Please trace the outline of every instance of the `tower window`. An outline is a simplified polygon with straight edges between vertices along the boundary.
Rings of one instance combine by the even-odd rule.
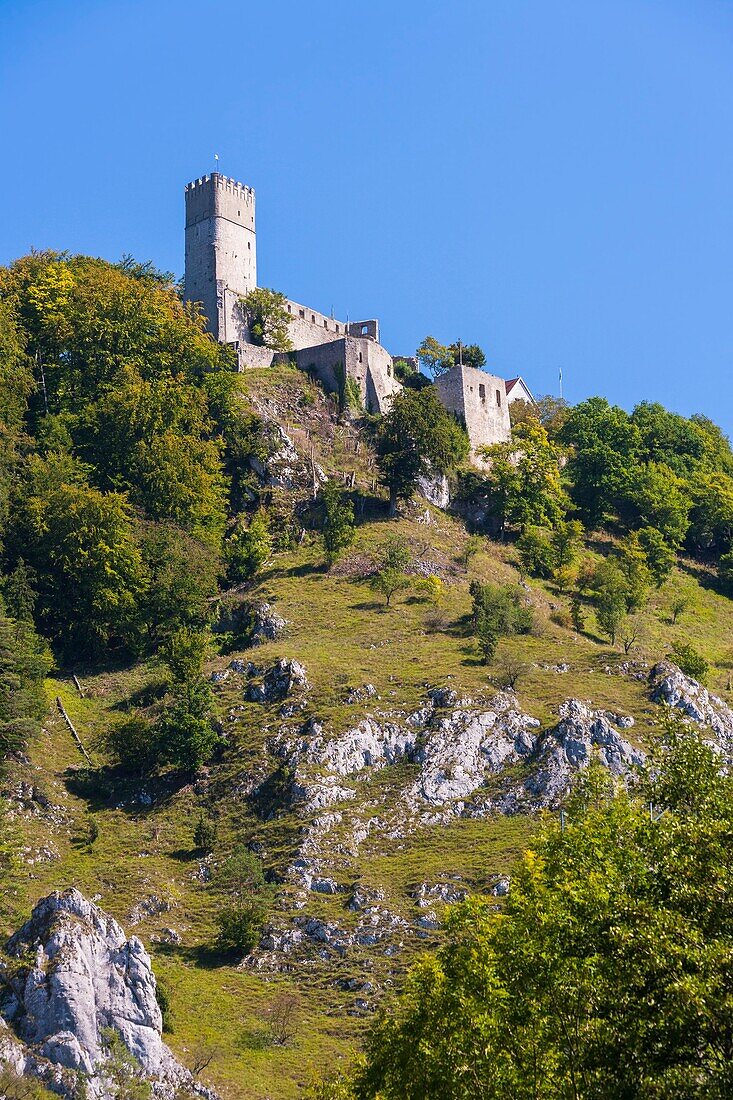
[[[251,251],[251,242],[248,242],[247,246],[249,251],[250,249]]]
[[[479,384],[479,393],[481,402],[485,404],[486,400],[486,392],[484,384]]]
[[[305,315],[305,313],[303,309],[302,309],[300,310],[299,311],[299,316],[304,319]]]
[[[328,327],[328,323],[327,319],[324,318],[324,326],[327,330]]]
[[[498,407],[501,407],[501,391],[497,389],[496,392],[496,402]]]
[[[337,323],[336,326],[336,333],[340,333],[340,327]]]
[[[359,352],[359,357],[358,357],[360,364],[363,360],[363,357],[362,352]]]
[[[315,323],[315,315],[313,314],[311,314],[311,323]]]

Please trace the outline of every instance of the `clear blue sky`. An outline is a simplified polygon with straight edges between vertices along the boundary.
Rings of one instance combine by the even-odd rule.
[[[717,0],[370,0],[250,3],[246,0],[127,0],[0,0],[0,263],[35,248],[52,247],[118,259],[125,251],[181,274],[183,262],[183,185],[211,168],[217,150],[222,170],[257,188],[259,281],[325,311],[381,317],[383,342],[394,352],[410,353],[425,334],[482,344],[491,369],[508,377],[520,372],[537,393],[557,391],[557,368],[562,365],[569,400],[600,392],[629,408],[642,399],[658,400],[686,414],[703,411],[733,433],[733,3]]]

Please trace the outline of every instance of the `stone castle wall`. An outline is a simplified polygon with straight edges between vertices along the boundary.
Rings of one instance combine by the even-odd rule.
[[[504,380],[481,370],[465,366],[456,366],[438,377],[435,384],[442,402],[447,409],[455,413],[465,424],[470,440],[473,460],[477,462],[477,452],[481,447],[511,440],[511,424]]]
[[[255,190],[217,173],[192,181],[185,189],[185,299],[202,302],[211,333],[221,342],[230,342],[238,338],[234,306],[239,296],[247,293],[257,285],[255,206]]]

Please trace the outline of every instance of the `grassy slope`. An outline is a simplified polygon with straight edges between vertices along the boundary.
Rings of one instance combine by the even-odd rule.
[[[233,675],[220,687],[219,704],[230,737],[231,749],[204,781],[177,789],[146,786],[155,796],[152,806],[139,802],[139,783],[90,801],[72,779],[81,758],[62,720],[53,715],[30,753],[34,780],[64,811],[64,822],[52,826],[44,816],[22,816],[29,858],[16,920],[48,890],[75,884],[132,930],[129,913],[139,900],[156,895],[172,907],[134,926],[152,952],[156,972],[171,995],[173,1027],[168,1042],[191,1065],[202,1052],[215,1052],[204,1077],[232,1098],[293,1098],[319,1072],[350,1056],[365,1021],[353,1012],[355,994],[336,988],[333,980],[372,973],[379,981],[396,980],[424,941],[412,939],[394,961],[360,948],[338,961],[315,960],[280,978],[226,965],[211,952],[215,900],[199,878],[191,831],[202,806],[218,816],[218,857],[239,840],[261,840],[268,869],[281,871],[296,850],[302,822],[291,813],[261,813],[240,793],[252,774],[275,767],[265,751],[265,734],[279,724],[275,714],[242,700],[242,679]],[[487,542],[466,573],[457,562],[467,534],[460,523],[431,509],[431,524],[407,518],[388,524],[376,518],[361,525],[354,553],[369,552],[389,530],[404,533],[418,557],[439,563],[444,579],[443,630],[427,629],[428,606],[408,594],[386,610],[364,584],[322,569],[318,545],[307,541],[297,552],[279,555],[257,581],[255,595],[271,600],[290,623],[287,639],[246,653],[264,665],[285,654],[305,663],[312,686],[312,709],[334,734],[369,708],[344,706],[345,688],[371,681],[386,705],[412,707],[424,699],[426,686],[449,683],[472,695],[494,690],[465,630],[470,578],[516,582],[509,548]],[[619,671],[624,655],[593,639],[593,621],[583,637],[551,621],[550,613],[568,601],[542,584],[531,582],[529,593],[536,610],[538,634],[503,643],[503,652],[518,655],[532,666],[517,688],[522,708],[548,725],[555,720],[559,703],[573,695],[636,717],[635,736],[644,737],[652,712],[643,683]],[[476,889],[507,867],[531,834],[531,821],[496,818],[426,830],[405,842],[370,838],[348,871],[350,877],[387,890],[390,908],[413,920],[419,915],[409,894],[418,883],[442,873],[459,874]],[[699,582],[706,577],[691,567],[679,570],[655,598],[646,620],[643,645],[630,656],[657,659],[674,640],[691,641],[718,664],[712,685],[727,695],[733,604]],[[282,406],[282,394],[306,393],[306,401],[291,400],[287,419],[301,446],[316,438],[318,460],[327,470],[354,469],[363,488],[369,489],[372,475],[368,453],[355,453],[353,429],[323,433],[324,404],[298,376],[267,374],[264,397]],[[49,684],[50,694],[59,694],[87,744],[147,685],[160,680],[161,668],[152,663],[83,677],[84,699],[67,679]],[[267,1007],[282,988],[296,989],[301,999],[296,1038],[284,1048],[269,1043],[265,1021]],[[342,898],[313,895],[307,913],[350,922]],[[674,628],[666,620],[672,591],[680,589],[689,593],[693,607]],[[397,769],[384,769],[367,787],[374,796],[405,778]],[[151,939],[170,925],[183,936],[180,948],[156,943]],[[85,840],[90,808],[100,828],[93,846]],[[60,858],[29,862],[40,846],[49,845]],[[572,670],[562,674],[545,666],[568,662]],[[212,660],[211,668],[225,668],[231,655]]]

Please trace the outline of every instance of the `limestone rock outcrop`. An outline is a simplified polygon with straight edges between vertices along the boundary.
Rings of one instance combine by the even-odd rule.
[[[162,1016],[156,997],[156,984],[149,957],[141,941],[135,935],[128,939],[118,923],[74,888],[52,894],[38,902],[28,922],[7,942],[7,954],[21,961],[20,966],[6,969],[0,1012],[10,1029],[0,1033],[0,1059],[26,1074],[47,1080],[59,1094],[71,1097],[75,1080],[85,1078],[89,1096],[105,1097],[105,1030],[115,1031],[153,1085],[155,1096],[172,1099],[182,1087],[192,1094],[214,1098],[214,1094],[196,1083],[162,1040]]]
[[[729,761],[733,760],[733,712],[722,699],[712,693],[697,681],[686,675],[672,662],[662,661],[653,667],[649,675],[652,700],[680,710],[687,717],[697,724],[710,730],[713,736],[711,740]]]

